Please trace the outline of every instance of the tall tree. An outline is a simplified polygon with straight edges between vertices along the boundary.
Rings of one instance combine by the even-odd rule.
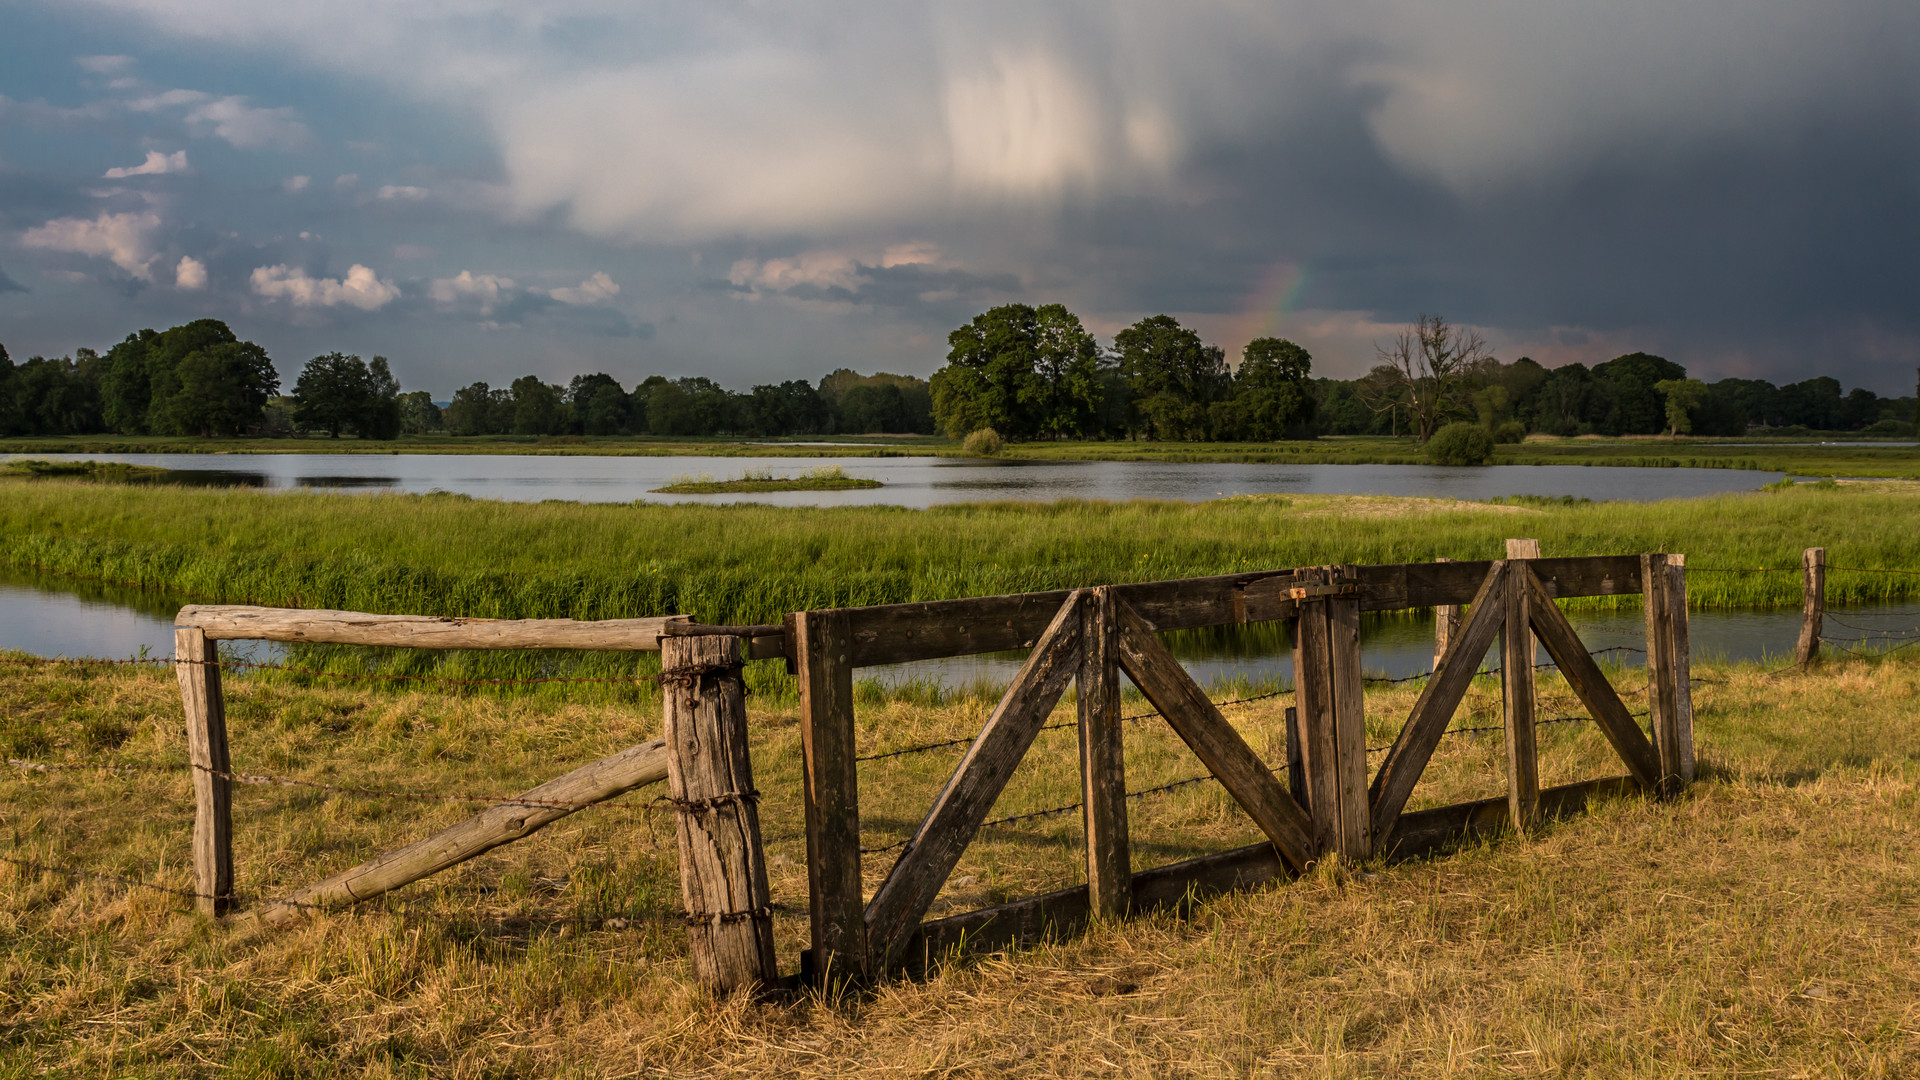
[[[975,430],[991,428],[1008,437],[1026,438],[1040,429],[1033,406],[1047,398],[1043,378],[1038,369],[1039,316],[1035,308],[1025,304],[1009,304],[990,309],[949,334],[948,363],[932,377],[934,418],[951,437],[959,438]]]
[[[1666,413],[1664,400],[1655,387],[1658,382],[1683,379],[1687,377],[1683,367],[1664,358],[1637,351],[1594,366],[1592,375],[1610,385],[1613,392],[1612,408],[1600,429],[1605,434],[1655,434],[1665,429]]]
[[[312,358],[303,368],[294,388],[294,418],[296,423],[306,428],[326,431],[330,438],[337,438],[356,423],[364,413],[373,391],[368,366],[359,356],[336,352]]]
[[[1693,432],[1693,412],[1706,402],[1709,392],[1707,385],[1699,379],[1664,379],[1654,385],[1654,390],[1662,395],[1664,412],[1669,435],[1675,436]]]
[[[1289,340],[1263,336],[1247,343],[1233,381],[1233,417],[1237,437],[1265,440],[1279,439],[1299,432],[1312,420],[1316,405],[1310,386],[1311,356],[1304,348]]]
[[[1376,402],[1375,409],[1401,409],[1409,419],[1412,432],[1424,443],[1449,420],[1465,413],[1469,392],[1467,376],[1473,366],[1491,355],[1483,337],[1476,331],[1450,325],[1442,316],[1421,314],[1415,325],[1400,333],[1391,345],[1375,349],[1381,362],[1374,370],[1395,390],[1391,399]]]
[[[1231,382],[1222,349],[1204,344],[1196,333],[1165,314],[1143,319],[1114,336],[1119,368],[1133,399],[1138,428],[1153,439],[1203,439],[1208,435],[1209,405],[1227,397]]]
[[[537,376],[527,375],[513,381],[510,390],[513,406],[512,434],[523,436],[554,435],[565,433],[571,418],[564,397],[565,391],[559,386],[546,383]]]

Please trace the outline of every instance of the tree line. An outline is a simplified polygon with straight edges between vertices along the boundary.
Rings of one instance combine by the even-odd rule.
[[[1912,433],[1914,397],[1888,399],[1825,375],[1781,386],[1759,379],[1696,380],[1678,363],[1638,351],[1589,367],[1576,363],[1549,369],[1528,358],[1495,359],[1478,335],[1428,315],[1380,350],[1377,365],[1358,380],[1315,378],[1308,350],[1281,337],[1256,338],[1230,366],[1224,352],[1166,314],[1142,319],[1103,344],[1063,305],[1008,304],[985,311],[949,334],[947,363],[929,379],[838,369],[814,383],[797,379],[731,391],[708,378],[648,376],[630,389],[606,373],[576,375],[564,386],[529,374],[499,388],[480,381],[459,389],[442,407],[427,390],[404,391],[386,358],[331,353],[308,360],[287,395],[268,353],[214,318],[131,334],[103,354],[83,347],[67,358],[32,357],[17,366],[0,344],[0,434],[327,435],[389,440],[402,434],[756,436],[945,432],[956,438],[987,428],[1009,439],[1269,440],[1327,435],[1414,435],[1424,441],[1449,422],[1472,421],[1506,442],[1528,435],[1743,434],[1751,429]]]

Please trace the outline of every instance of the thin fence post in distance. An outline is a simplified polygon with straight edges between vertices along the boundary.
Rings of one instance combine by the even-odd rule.
[[[1803,669],[1811,667],[1818,659],[1824,611],[1824,592],[1826,565],[1826,548],[1812,547],[1803,551],[1803,621],[1796,648],[1795,661]]]
[[[195,877],[196,906],[201,913],[211,917],[223,916],[234,907],[231,807],[231,770],[216,642],[198,627],[175,627],[176,672],[182,695],[195,798],[195,814],[192,846]]]
[[[1089,900],[1095,916],[1120,917],[1129,911],[1132,895],[1124,755],[1123,727],[1120,717],[1120,676],[1117,615],[1110,587],[1095,588],[1081,609],[1082,654],[1076,682]]]
[[[1515,586],[1506,593],[1506,622],[1500,633],[1502,660],[1503,709],[1509,789],[1509,809],[1512,826],[1518,833],[1527,830],[1535,819],[1539,795],[1536,719],[1537,686],[1534,665],[1537,645],[1530,626],[1529,589]],[[1529,574],[1525,561],[1541,557],[1538,539],[1506,539],[1506,558],[1517,563],[1516,574]]]
[[[1433,662],[1429,667],[1437,669],[1450,639],[1459,629],[1461,618],[1461,606],[1456,604],[1445,604],[1434,607],[1435,625],[1435,636]],[[1455,560],[1444,557],[1439,557],[1433,560],[1437,563],[1448,563]]]
[[[676,811],[680,873],[695,980],[717,993],[756,988],[777,978],[768,882],[750,756],[739,638],[719,634],[663,638],[662,678],[669,789]]]

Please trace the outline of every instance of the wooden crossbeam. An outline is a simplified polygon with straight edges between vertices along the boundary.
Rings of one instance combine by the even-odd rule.
[[[1461,633],[1449,640],[1446,651],[1419,696],[1408,719],[1375,776],[1370,793],[1374,839],[1379,843],[1390,837],[1406,803],[1484,657],[1507,617],[1505,600],[1513,563],[1494,560],[1471,604],[1471,612]]]
[[[1076,590],[1067,597],[909,843],[865,909],[868,946],[875,973],[888,971],[928,910],[1078,668],[1082,653],[1081,607],[1087,596],[1086,590]]]
[[[1536,578],[1529,572],[1520,579],[1529,592],[1528,617],[1534,630],[1568,682],[1629,769],[1633,778],[1647,790],[1654,790],[1660,773],[1652,746],[1584,646],[1576,632]]]
[[[1249,813],[1290,867],[1297,871],[1312,863],[1316,851],[1311,823],[1295,801],[1201,689],[1155,637],[1152,629],[1130,606],[1116,600],[1121,665],[1129,677],[1218,780]]]

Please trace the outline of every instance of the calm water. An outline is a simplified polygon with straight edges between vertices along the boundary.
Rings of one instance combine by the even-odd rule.
[[[0,573],[0,647],[46,656],[122,658],[143,655],[172,655],[173,615],[184,602],[180,597],[78,583],[51,577]],[[1168,635],[1171,649],[1201,684],[1217,686],[1235,682],[1292,681],[1291,642],[1282,623]],[[1692,653],[1703,660],[1774,661],[1790,656],[1801,618],[1798,609],[1694,612],[1691,617]],[[1432,658],[1432,620],[1396,615],[1365,617],[1362,628],[1363,663],[1369,675],[1399,678],[1429,670]],[[1025,658],[1019,654],[992,654],[863,670],[859,676],[894,685],[918,679],[948,686],[1004,686]],[[1570,613],[1589,649],[1644,645],[1644,627],[1639,611]],[[1920,624],[1920,603],[1834,610],[1833,614],[1857,626],[1888,632],[1909,630]],[[262,642],[243,654],[261,659],[274,653]],[[1639,654],[1611,653],[1613,661],[1637,666]],[[1851,637],[1862,631],[1829,624],[1829,634]]]
[[[1508,495],[1578,496],[1596,500],[1648,501],[1752,490],[1783,477],[1780,473],[1716,469],[1555,466],[1501,466],[1470,468],[1398,465],[1296,465],[1220,463],[986,461],[932,458],[777,458],[346,454],[261,454],[257,455],[111,454],[86,457],[177,469],[197,481],[278,490],[449,492],[510,501],[661,502],[753,502],[780,505],[897,505],[915,507],[983,500],[1128,499],[1203,500],[1235,495],[1297,493],[1423,496],[1476,500]],[[885,487],[855,491],[676,496],[650,494],[676,478],[734,479],[749,469],[767,469],[781,477],[836,464],[853,476],[879,480]],[[84,455],[40,455],[76,459]]]

